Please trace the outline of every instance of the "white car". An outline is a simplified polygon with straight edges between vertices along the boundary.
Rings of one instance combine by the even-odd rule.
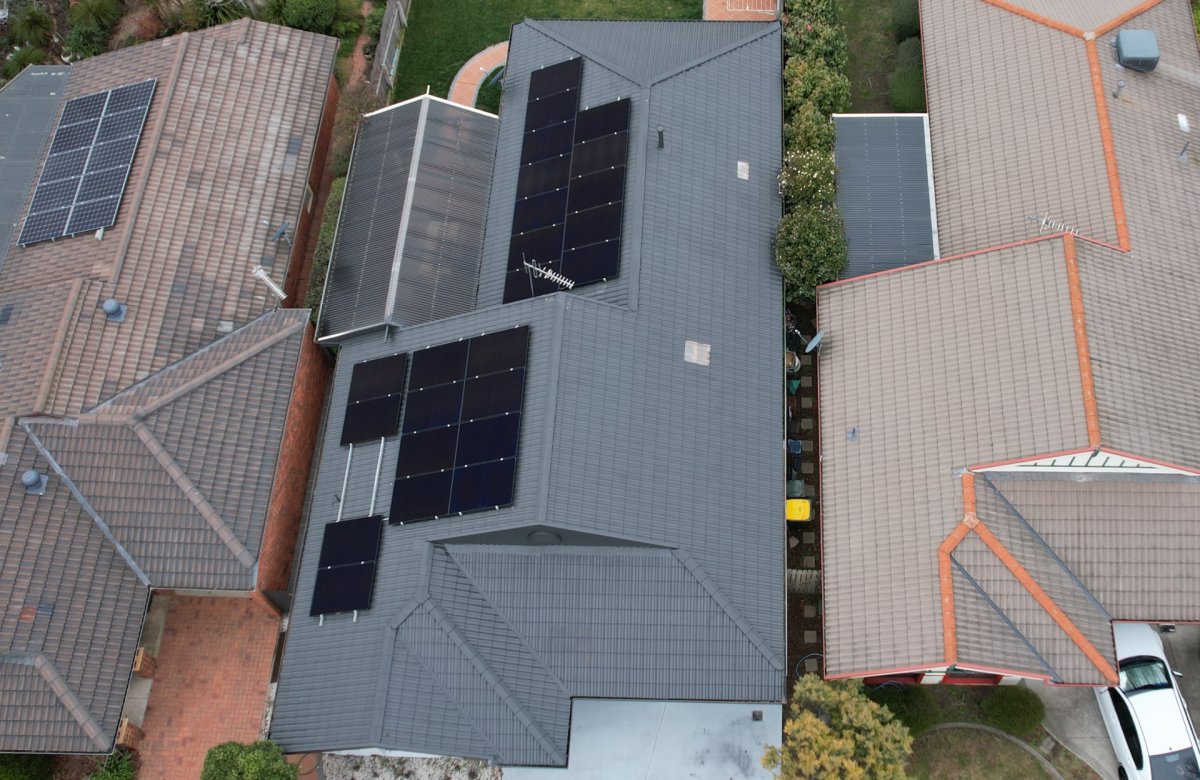
[[[1120,687],[1096,688],[1095,692],[1108,733],[1119,762],[1120,780],[1200,780],[1200,747],[1184,701],[1165,656],[1162,641],[1155,627],[1146,624],[1114,623],[1113,628],[1119,667]]]

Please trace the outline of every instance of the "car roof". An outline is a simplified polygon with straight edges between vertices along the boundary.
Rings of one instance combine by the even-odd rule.
[[[1155,755],[1174,752],[1193,746],[1194,738],[1175,689],[1163,689],[1144,691],[1127,697],[1140,725],[1148,754]]]
[[[1155,627],[1142,623],[1113,623],[1113,629],[1117,658],[1122,660],[1139,656],[1151,656],[1165,660],[1162,641]]]

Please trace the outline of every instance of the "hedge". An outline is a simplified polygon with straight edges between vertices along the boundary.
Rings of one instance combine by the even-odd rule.
[[[314,249],[311,269],[309,275],[309,286],[305,296],[304,306],[312,309],[312,321],[316,324],[332,251],[346,178],[340,177],[331,182],[330,191],[325,203],[318,239]]]
[[[848,62],[847,39],[845,29],[840,25],[805,19],[797,19],[785,29],[784,36],[785,49],[789,57],[798,58],[803,61],[824,60],[827,66],[840,72]]]
[[[262,740],[247,744],[230,741],[218,745],[208,750],[199,780],[296,780],[298,773],[297,766],[288,764],[281,749],[274,742]]]
[[[886,707],[908,728],[911,735],[916,737],[941,721],[941,712],[931,693],[920,685],[907,685],[887,684],[868,691],[867,695],[871,700]]]
[[[785,67],[785,92],[784,96],[785,110],[789,116],[800,109],[805,103],[810,103],[821,113],[827,116],[844,111],[849,104],[851,91],[849,80],[841,73],[828,67],[823,60],[805,61],[792,57]]]
[[[54,757],[49,755],[19,754],[0,754],[0,780],[51,780],[54,774]]]
[[[821,22],[830,25],[838,25],[840,21],[840,12],[838,0],[785,0],[785,23],[790,26],[795,20],[801,18]]]
[[[784,215],[776,234],[776,260],[784,275],[786,294],[789,302],[798,303],[813,300],[816,286],[837,279],[845,269],[847,261],[847,246],[842,218],[835,207],[806,207],[796,209]]]
[[[919,0],[892,0],[892,7],[891,22],[893,35],[897,43],[920,35],[920,23]]]
[[[912,37],[901,42],[897,49],[896,63],[897,67],[912,66],[923,67],[922,48],[921,39],[917,37]]]
[[[286,0],[282,10],[282,19],[285,25],[294,28],[327,35],[331,34],[334,24],[338,17],[338,10],[336,0]]]
[[[833,152],[836,138],[836,128],[829,116],[823,114],[810,104],[804,104],[785,122],[784,129],[785,146],[789,149],[812,149]]]
[[[904,113],[920,113],[926,111],[926,102],[924,78],[922,69],[918,66],[908,65],[897,68],[890,78],[890,101],[894,111]]]
[[[787,205],[794,208],[834,206],[836,194],[836,176],[837,170],[832,152],[816,149],[806,149],[796,148],[785,153],[780,180],[780,193]]]
[[[1027,735],[1040,725],[1045,716],[1045,707],[1043,702],[1033,690],[1020,686],[997,686],[981,704],[981,711],[988,724],[1014,735],[1021,736]]]

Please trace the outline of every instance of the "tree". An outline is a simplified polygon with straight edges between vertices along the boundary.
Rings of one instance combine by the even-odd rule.
[[[232,741],[220,744],[208,750],[199,780],[296,780],[298,773],[296,767],[287,763],[282,750],[273,742],[260,740],[249,744],[245,744]]]
[[[286,25],[294,28],[322,34],[330,34],[338,16],[338,9],[336,0],[286,0],[283,9],[283,20]]]
[[[780,750],[769,746],[763,759],[763,767],[778,771],[776,776],[782,780],[904,780],[904,761],[911,752],[912,739],[905,727],[884,708],[868,699],[859,680],[823,681],[815,675],[806,675],[798,680],[793,692],[788,719],[784,728],[784,744]]]
[[[829,25],[837,25],[840,21],[840,12],[838,0],[786,0],[785,7],[785,24],[792,24],[795,19],[800,18],[809,19]]]
[[[810,102],[824,116],[844,111],[849,104],[851,92],[849,80],[841,73],[832,69],[821,59],[806,61],[793,57],[788,61],[784,71],[785,83],[785,108],[789,116]]]
[[[783,216],[776,234],[776,260],[784,275],[786,297],[790,303],[800,303],[813,300],[817,285],[836,280],[845,269],[847,261],[847,242],[843,231],[844,225],[838,209],[832,206],[796,208]]]
[[[794,148],[785,154],[780,179],[780,192],[788,208],[802,208],[808,206],[830,206],[834,204],[836,193],[836,178],[837,170],[832,152],[814,149],[803,150]]]
[[[783,127],[786,149],[817,150],[833,153],[836,137],[836,128],[829,116],[823,114],[810,103],[806,103],[794,111]]]
[[[784,30],[784,43],[786,52],[789,57],[796,57],[806,61],[821,59],[830,67],[838,71],[843,70],[847,62],[847,36],[843,26],[805,18],[794,18]]]

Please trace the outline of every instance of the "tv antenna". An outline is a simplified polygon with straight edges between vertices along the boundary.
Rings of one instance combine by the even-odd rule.
[[[523,265],[530,274],[531,292],[533,276],[546,279],[555,283],[562,289],[571,289],[575,286],[575,282],[561,274],[550,269],[541,267],[534,261],[526,260],[523,252]]]
[[[266,269],[261,265],[256,265],[252,270],[252,275],[267,285],[270,290],[280,301],[284,300],[287,296],[283,289],[272,279]]]
[[[292,241],[286,232],[290,225],[290,220],[284,222],[277,230],[276,229],[268,240],[269,243],[274,243],[280,240],[285,240],[290,248],[293,244]],[[263,224],[269,228],[272,224],[264,219]]]

